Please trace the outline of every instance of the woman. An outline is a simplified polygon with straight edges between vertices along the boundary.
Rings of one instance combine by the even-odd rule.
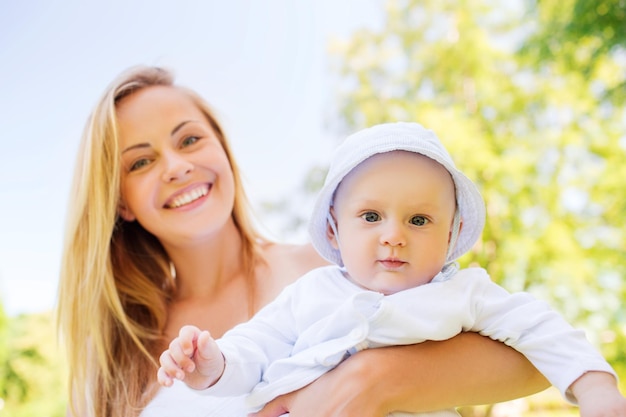
[[[281,289],[307,271],[324,263],[311,247],[277,244],[264,239],[253,227],[239,173],[225,136],[207,104],[194,91],[174,85],[171,74],[159,68],[135,67],[122,74],[108,88],[89,119],[80,148],[67,227],[60,286],[58,316],[69,357],[72,415],[101,417],[120,416],[158,416],[181,415],[180,401],[168,401],[169,390],[158,391],[156,380],[157,356],[185,323],[210,330],[215,338],[248,318],[276,296]],[[318,416],[346,415],[379,416],[395,409],[418,411],[460,405],[502,401],[536,392],[548,386],[545,380],[521,355],[506,346],[469,333],[445,342],[363,351],[310,386],[271,402],[258,416],[274,416],[288,410],[292,417],[303,417],[315,409]],[[185,415],[237,415],[239,400],[217,399],[194,402],[195,394],[180,389],[176,395],[190,396]]]

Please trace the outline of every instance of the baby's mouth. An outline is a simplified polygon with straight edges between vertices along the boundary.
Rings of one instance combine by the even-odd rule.
[[[381,265],[388,269],[398,269],[405,265],[407,263],[403,261],[398,259],[393,258],[389,258],[387,259],[383,259],[379,261]]]

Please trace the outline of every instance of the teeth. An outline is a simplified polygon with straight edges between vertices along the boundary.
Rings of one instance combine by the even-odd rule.
[[[204,187],[194,189],[175,198],[168,206],[171,208],[177,208],[190,203],[208,194],[208,186],[202,186]]]

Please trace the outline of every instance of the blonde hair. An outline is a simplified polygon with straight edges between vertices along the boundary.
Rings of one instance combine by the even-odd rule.
[[[243,240],[243,267],[253,286],[254,266],[263,261],[259,248],[261,237],[251,223],[248,201],[243,189],[239,169],[233,158],[227,139],[207,103],[196,92],[174,85],[172,73],[160,68],[139,66],[128,69],[111,83],[91,114],[82,136],[70,199],[62,260],[57,314],[58,326],[68,354],[69,368],[70,403],[73,415],[79,410],[89,416],[104,417],[137,415],[154,394],[151,389],[157,367],[157,349],[163,346],[163,333],[167,318],[167,306],[176,288],[168,256],[159,241],[136,222],[125,222],[118,214],[120,199],[120,155],[115,103],[139,90],[152,86],[171,86],[185,92],[204,114],[220,141],[231,165],[235,182],[235,198],[232,216]]]

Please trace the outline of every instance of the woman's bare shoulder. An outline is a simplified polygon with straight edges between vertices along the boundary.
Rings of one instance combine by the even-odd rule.
[[[263,243],[262,249],[265,262],[264,266],[260,268],[257,275],[258,283],[258,305],[261,306],[265,305],[271,301],[287,286],[295,281],[303,275],[315,268],[329,264],[314,250],[314,248],[309,244]]]
[[[289,244],[275,243],[267,246],[265,251],[267,260],[271,268],[276,273],[280,270],[280,275],[284,276],[288,281],[292,282],[300,276],[317,267],[328,265],[328,262],[321,257],[310,244]]]

